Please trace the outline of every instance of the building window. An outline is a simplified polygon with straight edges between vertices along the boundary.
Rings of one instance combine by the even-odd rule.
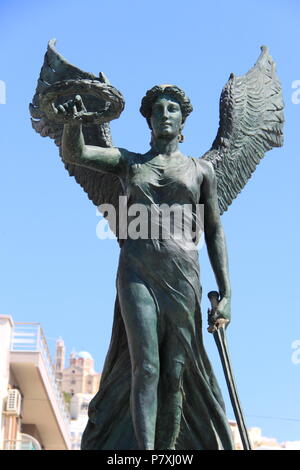
[[[71,380],[71,384],[73,385],[77,382],[75,380]]]
[[[75,370],[72,370],[73,375],[75,372]]]

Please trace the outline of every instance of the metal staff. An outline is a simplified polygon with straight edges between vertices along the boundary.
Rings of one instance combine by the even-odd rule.
[[[244,450],[252,450],[251,443],[249,438],[237,392],[231,365],[226,337],[226,327],[229,321],[225,319],[218,319],[216,324],[217,315],[217,311],[219,300],[219,293],[215,291],[210,291],[208,297],[211,303],[211,309],[208,310],[208,322],[209,324],[208,331],[213,334],[219,353],[228,389],[231,401]]]

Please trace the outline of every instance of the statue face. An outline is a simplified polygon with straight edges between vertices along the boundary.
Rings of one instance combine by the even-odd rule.
[[[152,113],[150,121],[153,134],[157,138],[174,138],[180,134],[183,126],[182,121],[182,114],[180,104],[171,97],[167,95],[162,95],[155,101],[152,107]]]

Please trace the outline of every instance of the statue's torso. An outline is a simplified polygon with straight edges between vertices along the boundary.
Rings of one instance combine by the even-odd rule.
[[[143,227],[143,236],[148,239],[163,238],[166,244],[168,239],[182,235],[182,247],[193,231],[198,233],[203,227],[201,216],[201,209],[200,205],[202,174],[201,165],[196,159],[187,157],[175,158],[147,158],[143,155],[135,155],[128,159],[125,173],[122,178],[122,182],[127,200],[128,214],[127,225],[130,230],[130,224],[138,215]],[[195,226],[196,219],[200,222],[200,226]],[[133,223],[131,227],[137,228]],[[132,238],[130,232],[128,238]],[[169,222],[171,226],[169,231]]]
[[[136,155],[129,159],[124,180],[124,188],[129,202],[135,203],[140,202],[146,205],[150,203],[160,204],[165,203],[170,205],[175,204],[184,204],[199,203],[202,178],[200,166],[196,159],[187,157],[164,159],[156,158],[148,159],[143,155]]]

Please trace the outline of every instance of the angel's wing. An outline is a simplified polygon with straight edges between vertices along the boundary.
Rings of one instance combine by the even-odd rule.
[[[31,117],[32,127],[43,137],[48,136],[55,140],[56,145],[61,146],[63,126],[50,121],[40,107],[40,94],[49,86],[61,81],[73,79],[83,79],[97,80],[102,83],[109,83],[103,73],[100,73],[98,77],[90,73],[83,71],[67,62],[55,49],[55,39],[49,41],[43,64],[41,69],[34,97],[29,107]],[[73,176],[87,194],[90,200],[97,206],[104,203],[113,205],[117,212],[116,222],[118,222],[118,197],[124,193],[119,179],[114,175],[101,173],[71,164],[65,162],[65,167],[71,176]],[[86,144],[107,147],[112,146],[110,127],[108,122],[100,125],[92,124],[88,126],[83,126],[83,132]],[[118,237],[118,224],[110,223],[110,227]],[[88,109],[90,102],[94,97],[85,96],[85,104]]]
[[[220,99],[220,119],[218,132],[210,150],[202,157],[213,164],[217,178],[219,207],[221,215],[242,190],[266,151],[283,145],[283,127],[284,119],[283,110],[284,106],[281,91],[281,86],[275,71],[275,64],[266,46],[262,46],[260,56],[254,66],[244,76],[235,76],[231,74],[229,79],[222,91]]]

